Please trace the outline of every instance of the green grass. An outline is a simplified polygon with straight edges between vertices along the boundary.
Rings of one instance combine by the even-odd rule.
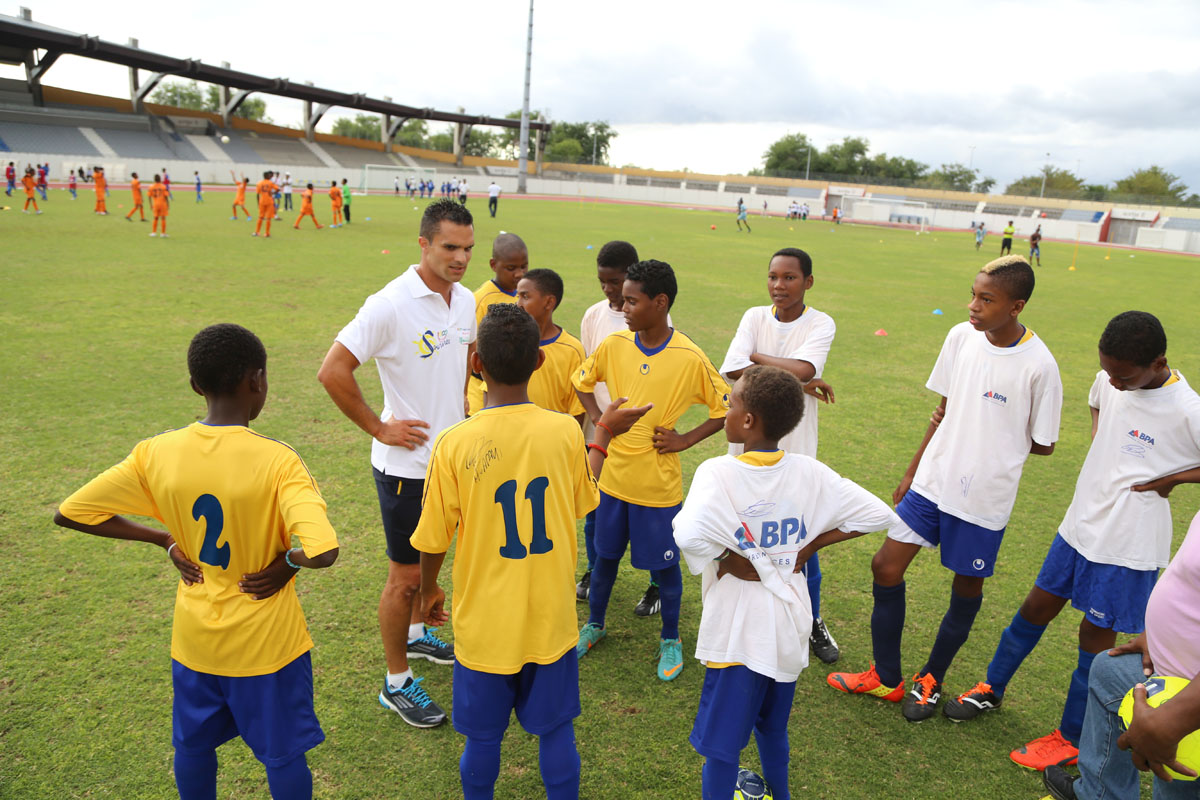
[[[382,710],[375,699],[383,668],[375,611],[386,568],[366,436],[340,415],[314,377],[332,339],[368,296],[416,260],[417,211],[404,199],[356,198],[351,227],[293,232],[288,218],[269,241],[249,238],[250,224],[228,222],[228,196],[214,193],[199,208],[181,191],[167,241],[147,238],[149,226],[122,221],[123,192],[114,192],[107,219],[56,191],[40,217],[2,213],[0,396],[0,798],[159,798],[171,795],[169,637],[176,575],[159,549],[84,536],[50,524],[57,503],[93,475],[124,457],[138,439],[201,417],[204,403],[189,390],[184,354],[190,337],[205,324],[234,320],[259,333],[270,353],[271,396],[256,429],[295,445],[322,485],[343,549],[336,568],[297,579],[313,638],[317,710],[329,738],[310,755],[318,797],[455,797],[462,740],[450,726],[419,732]],[[594,281],[594,249],[612,237],[632,240],[641,254],[673,263],[681,286],[673,317],[719,363],[744,308],[764,302],[768,255],[781,246],[801,246],[814,256],[816,280],[808,301],[835,317],[839,330],[824,377],[837,389],[838,403],[822,410],[820,457],[838,471],[888,499],[921,436],[935,399],[923,386],[947,329],[964,318],[971,279],[983,260],[968,233],[936,234],[753,218],[754,234],[737,233],[731,214],[588,203],[505,200],[496,221],[476,201],[478,251],[465,283],[473,289],[486,279],[490,240],[502,227],[526,238],[533,266],[553,267],[565,277],[567,295],[558,321],[575,331],[584,308],[602,297]],[[1026,593],[1068,504],[1088,443],[1087,390],[1098,367],[1095,344],[1108,318],[1131,307],[1157,313],[1169,334],[1171,363],[1192,376],[1200,374],[1200,287],[1192,258],[1080,247],[1077,272],[1068,272],[1072,245],[1047,242],[1034,298],[1022,319],[1042,336],[1059,362],[1065,390],[1062,437],[1052,458],[1030,458],[999,563],[972,636],[947,677],[947,692],[961,691],[981,678],[1000,632]],[[1011,685],[1004,709],[971,725],[953,726],[940,717],[917,727],[904,722],[897,706],[836,694],[823,684],[829,669],[818,662],[800,677],[791,727],[793,791],[797,797],[1037,797],[1041,779],[1007,761],[1008,750],[1055,727],[1075,655],[1076,611],[1058,619]],[[690,655],[700,614],[698,580],[687,577],[683,610],[686,667],[678,681],[662,685],[653,675],[659,621],[631,614],[646,578],[626,567],[613,594],[608,639],[580,665],[583,714],[577,722],[584,797],[698,797],[701,760],[687,742],[704,672]],[[825,616],[843,649],[841,668],[864,669],[869,660],[870,558],[880,540],[876,534],[822,552]],[[910,569],[904,667],[911,673],[922,665],[948,599],[949,576],[933,554],[922,554]],[[535,797],[541,792],[536,741],[513,724],[506,739],[497,798]],[[263,768],[239,741],[221,748],[220,797],[267,798]],[[1200,489],[1185,486],[1173,495],[1177,543],[1200,501]],[[451,667],[418,666],[436,700],[449,707]],[[685,475],[724,448],[716,436],[684,455]],[[379,383],[369,367],[358,374],[370,402],[380,407]],[[742,762],[757,765],[753,742]]]

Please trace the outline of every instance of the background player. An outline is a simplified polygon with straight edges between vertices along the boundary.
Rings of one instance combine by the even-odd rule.
[[[1031,262],[1036,258],[1037,266],[1040,266],[1040,241],[1042,240],[1041,225],[1039,224],[1034,232],[1030,237],[1030,251],[1029,258]]]
[[[107,187],[107,183],[103,168],[99,166],[94,167],[93,179],[96,196],[96,204],[93,212],[100,215],[107,215],[106,205]]]
[[[313,707],[311,641],[293,582],[300,569],[331,567],[338,555],[337,537],[326,516],[326,504],[304,462],[289,446],[251,431],[248,424],[260,414],[267,397],[266,352],[258,338],[240,325],[222,324],[203,329],[193,339],[186,354],[192,389],[206,398],[207,415],[199,422],[141,441],[124,461],[101,474],[64,501],[55,516],[56,524],[102,537],[143,542],[161,547],[180,573],[172,632],[174,774],[182,800],[216,797],[217,747],[239,734],[266,768],[271,795],[276,798],[310,798],[313,784],[304,753],[325,739]],[[157,518],[168,530],[164,531],[125,519],[124,514]]]
[[[806,305],[806,294],[813,284],[811,257],[804,250],[785,248],[774,253],[768,265],[767,288],[773,305],[749,308],[743,316],[719,372],[729,381],[736,381],[750,365],[759,364],[783,368],[804,384],[820,378],[836,332],[835,323],[830,316]],[[840,655],[837,644],[820,616],[821,573],[819,558],[815,557],[801,567],[806,578],[813,617],[810,642],[814,652],[825,663],[835,663]],[[804,412],[798,423],[778,443],[783,451],[816,458],[818,441],[818,397],[806,394],[803,398]],[[821,390],[820,398],[830,403],[834,395],[823,382],[813,388]],[[731,441],[730,453],[737,456],[743,451],[741,445]]]
[[[29,206],[32,202],[35,214],[41,214],[42,212],[38,207],[35,195],[35,186],[36,182],[34,177],[32,168],[27,168],[25,174],[22,179],[22,185],[24,189],[26,197],[25,203],[23,209],[23,213],[28,213]]]
[[[132,217],[135,212],[140,213],[140,220],[145,222],[144,205],[141,187],[141,183],[136,172],[131,173],[131,174],[131,180],[132,206],[130,211],[125,218],[128,221],[132,221]]]
[[[265,171],[262,179],[256,185],[256,197],[258,205],[258,218],[255,231],[251,236],[258,236],[262,229],[264,220],[266,224],[265,237],[269,238],[270,234],[271,223],[275,215],[275,207],[273,195],[278,188],[272,179],[273,171]]]
[[[343,201],[341,191],[336,182],[332,181],[331,186],[328,192],[330,198],[332,211],[333,221],[329,227],[333,228],[341,227]]]
[[[423,509],[411,544],[421,551],[421,607],[429,625],[445,624],[444,593],[436,583],[446,552],[458,532],[453,571],[457,658],[454,669],[454,728],[468,738],[459,766],[466,800],[490,799],[500,770],[501,742],[514,709],[523,729],[539,737],[541,772],[549,800],[578,798],[580,767],[572,720],[580,714],[575,607],[569,593],[576,557],[575,520],[594,508],[599,499],[580,428],[566,416],[546,411],[531,403],[526,388],[531,374],[543,361],[537,324],[523,311],[507,303],[491,307],[480,323],[472,367],[489,385],[488,405],[469,419],[444,431],[436,440],[427,475]],[[648,409],[617,410],[614,405],[603,419],[618,434]],[[475,460],[480,441],[486,441],[503,460]],[[591,457],[599,470],[607,443],[603,438],[592,446]],[[497,503],[502,507],[503,545],[497,548]]]
[[[203,203],[202,181],[198,171],[194,171],[194,175],[196,196],[195,201],[197,203]]]
[[[11,197],[13,191],[16,187],[16,170],[14,162],[10,161],[5,168],[6,190],[6,195]]]
[[[690,739],[697,752],[706,757],[703,773],[703,798],[726,799],[734,794],[740,754],[754,731],[765,777],[776,800],[788,800],[788,725],[798,675],[808,664],[806,641],[814,617],[807,603],[808,591],[795,574],[819,547],[902,524],[882,501],[808,456],[790,453],[780,448],[780,440],[807,414],[800,381],[788,371],[770,366],[752,366],[735,382],[724,426],[729,443],[743,446],[745,452],[706,460],[696,471],[684,506],[674,521],[674,536],[693,574],[702,574],[703,609],[695,656],[707,665],[699,707]]]
[[[345,220],[345,224],[350,224],[351,220],[351,203],[352,193],[346,178],[342,178],[341,195],[343,204],[342,208]]]
[[[533,317],[539,328],[539,345],[545,358],[528,380],[528,393],[530,401],[539,407],[574,416],[582,427],[585,417],[583,408],[571,380],[585,358],[583,346],[577,339],[554,322],[553,313],[561,303],[564,291],[562,279],[555,271],[547,269],[535,269],[525,273],[517,287],[517,304]]]
[[[235,198],[232,205],[232,215],[231,220],[236,221],[239,219],[238,212],[239,207],[245,213],[248,220],[253,217],[245,206],[245,196],[249,183],[249,179],[244,174],[240,180],[236,177],[235,173],[231,170],[231,176],[236,186],[236,191]]]
[[[1013,237],[1015,233],[1015,228],[1011,219],[1003,229],[1002,234],[1001,255],[1011,255],[1012,243]]]
[[[1114,646],[1117,631],[1135,634],[1143,632],[1146,604],[1159,570],[1169,562],[1172,532],[1171,511],[1166,496],[1180,483],[1200,481],[1200,399],[1179,373],[1169,369],[1166,357],[1166,336],[1157,318],[1145,312],[1129,311],[1112,318],[1099,340],[1101,371],[1096,374],[1088,399],[1093,425],[1092,443],[1076,484],[1074,495],[1033,586],[1001,637],[984,681],[945,705],[943,714],[955,721],[965,721],[998,707],[1015,672],[1068,601],[1083,614],[1079,626],[1077,667],[1071,677],[1059,728],[1013,751],[1009,756],[1021,766],[1041,770],[1050,765],[1075,762],[1087,699],[1089,670],[1096,655]]]
[[[908,721],[919,722],[935,714],[945,673],[960,647],[965,643],[982,602],[983,582],[991,575],[1015,499],[1023,466],[1029,454],[1051,455],[1058,437],[1062,390],[1057,364],[1044,343],[1018,320],[1034,289],[1034,271],[1023,257],[1011,256],[990,261],[975,277],[967,321],[951,328],[926,386],[942,397],[935,418],[943,414],[940,424],[933,420],[893,496],[897,514],[912,530],[901,536],[892,531],[872,560],[874,606],[870,624],[876,664],[863,673],[833,673],[828,676],[829,685],[843,692],[874,695],[897,703],[904,697],[903,714]],[[915,676],[912,691],[905,696],[900,660],[905,611],[905,570],[922,547],[940,546],[941,563],[953,573],[950,602],[926,663]]]
[[[299,215],[296,220],[293,228],[299,230],[301,220],[306,216],[310,217],[317,229],[323,228],[316,219],[313,209],[313,186],[310,182],[302,193],[302,204]]]
[[[474,293],[476,325],[480,322],[489,307],[496,303],[515,303],[517,285],[528,269],[529,258],[527,248],[521,237],[511,233],[501,233],[493,241],[489,266],[494,275],[478,287]],[[472,374],[468,382],[467,397],[469,405],[468,414],[473,414],[485,405],[485,385],[480,376]]]
[[[604,338],[613,333],[628,330],[624,313],[623,287],[628,268],[639,261],[635,247],[627,241],[613,240],[602,246],[597,255],[597,276],[605,299],[594,304],[586,310],[582,319],[580,339],[585,351],[585,357],[595,352]],[[586,516],[584,528],[587,568],[576,587],[577,600],[586,601],[589,595],[591,576],[596,557],[594,540],[595,528],[595,510]],[[651,581],[635,608],[637,616],[649,616],[659,612],[661,601],[658,585]],[[612,399],[604,381],[597,381],[592,389],[599,409],[607,408]],[[585,423],[585,438],[594,434],[594,420],[589,416]],[[673,321],[668,312],[667,325],[673,328]]]
[[[445,721],[446,714],[429,696],[409,667],[409,659],[425,658],[440,664],[454,663],[454,648],[423,626],[420,605],[413,603],[420,586],[419,554],[409,542],[420,515],[424,481],[430,455],[429,437],[463,420],[468,357],[475,338],[474,302],[470,292],[460,285],[474,246],[473,220],[468,210],[449,200],[428,204],[420,222],[420,261],[365,301],[355,318],[338,335],[316,375],[339,409],[372,438],[371,461],[387,545],[388,572],[377,615],[388,670],[378,700],[414,727],[433,727]],[[377,415],[364,399],[353,371],[374,357],[385,397],[382,413]]]
[[[156,236],[161,222],[161,237],[167,237],[166,227],[170,201],[169,192],[162,180],[157,173],[154,177],[154,183],[148,192],[151,201],[153,218],[151,237]]]
[[[605,381],[611,394],[629,398],[635,406],[650,404],[654,408],[625,436],[613,442],[611,460],[600,481],[601,499],[596,518],[596,559],[589,593],[590,619],[580,632],[577,650],[580,659],[606,635],[605,614],[620,560],[628,546],[633,567],[649,571],[658,585],[661,599],[662,627],[657,675],[664,682],[677,678],[683,667],[678,627],[683,583],[670,524],[682,501],[682,477],[678,454],[720,430],[728,405],[728,387],[701,349],[683,334],[667,325],[669,310],[678,292],[674,272],[666,262],[647,260],[629,267],[623,289],[628,330],[607,336],[573,379],[584,407],[594,420],[600,416],[592,390],[597,381]],[[673,429],[685,411],[698,402],[709,407],[709,419],[684,435]]]

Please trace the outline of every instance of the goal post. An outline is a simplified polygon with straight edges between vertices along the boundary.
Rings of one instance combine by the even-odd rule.
[[[918,233],[926,233],[933,220],[933,211],[927,202],[895,198],[861,197],[843,197],[841,207],[841,213],[846,220],[868,223],[884,224],[912,228]]]
[[[429,168],[418,168],[402,166],[394,164],[368,164],[363,166],[360,184],[355,194],[365,195],[374,194],[395,194],[398,180],[400,194],[405,194],[405,181],[409,180],[415,185],[422,180],[436,181],[436,170]]]

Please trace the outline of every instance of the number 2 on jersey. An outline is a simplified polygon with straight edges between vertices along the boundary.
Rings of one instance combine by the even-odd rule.
[[[204,494],[197,498],[192,509],[193,518],[198,521],[202,516],[205,520],[205,534],[199,555],[199,560],[204,563],[226,569],[230,561],[230,547],[228,543],[218,547],[217,543],[223,531],[223,510],[218,499],[210,494]]]
[[[503,558],[521,559],[526,557],[528,551],[520,539],[516,516],[516,501],[517,481],[509,480],[498,486],[493,501],[501,506],[505,530],[505,544],[498,549]],[[545,521],[545,494],[549,484],[549,478],[542,476],[531,480],[525,489],[525,498],[531,505],[533,530],[528,552],[536,555],[552,551],[553,543],[547,536]]]

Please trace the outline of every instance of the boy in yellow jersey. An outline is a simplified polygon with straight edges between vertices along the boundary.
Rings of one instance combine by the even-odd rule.
[[[489,265],[495,275],[479,287],[474,293],[476,304],[476,324],[480,322],[490,306],[496,303],[515,303],[518,283],[528,269],[528,250],[522,239],[515,234],[501,233],[494,240]],[[469,379],[467,388],[468,414],[473,414],[484,406],[486,386],[478,375],[472,374]]]
[[[133,206],[127,215],[125,220],[130,221],[135,212],[139,212],[141,221],[145,221],[143,197],[141,189],[141,183],[136,172],[131,173],[131,189]]]
[[[535,269],[526,273],[517,286],[517,304],[533,317],[539,328],[540,347],[544,355],[544,362],[530,377],[528,389],[530,401],[542,408],[568,414],[576,418],[582,425],[585,418],[584,410],[572,383],[573,376],[584,360],[584,351],[581,342],[553,321],[553,312],[561,303],[564,289],[561,277],[551,269]]]
[[[653,404],[653,410],[640,420],[627,436],[614,443],[609,468],[604,472],[596,518],[595,544],[598,557],[593,568],[589,595],[590,617],[579,636],[577,654],[581,658],[605,636],[605,614],[621,557],[628,546],[633,567],[646,570],[660,587],[662,630],[657,675],[666,682],[679,676],[683,665],[678,626],[682,589],[679,555],[670,526],[683,498],[679,453],[721,430],[729,401],[729,387],[705,354],[693,341],[668,325],[668,314],[678,291],[674,273],[667,263],[650,259],[630,266],[623,285],[624,311],[629,330],[608,335],[576,374],[574,384],[591,419],[599,419],[599,410],[592,391],[598,381],[605,381],[611,395],[629,398],[633,404]],[[708,406],[710,419],[684,435],[673,429],[688,407],[698,403]]]
[[[192,339],[187,356],[192,389],[207,400],[205,419],[140,442],[128,457],[64,500],[54,518],[59,525],[103,537],[145,542],[162,547],[182,576],[176,594],[172,641],[174,773],[181,800],[216,797],[217,747],[239,734],[266,768],[271,793],[274,798],[311,798],[313,781],[304,754],[325,739],[313,709],[311,641],[292,580],[301,569],[332,566],[338,554],[337,536],[327,520],[325,502],[301,458],[287,445],[249,430],[248,423],[259,415],[267,397],[266,352],[257,336],[239,325],[224,324],[207,327]],[[128,520],[122,514],[153,517],[166,526],[166,532]],[[300,547],[291,547],[292,535],[299,539]]]
[[[537,323],[519,307],[498,303],[481,320],[470,366],[490,385],[488,405],[474,416],[443,431],[435,441],[427,472],[420,520],[410,542],[421,554],[421,608],[429,625],[443,625],[449,618],[437,579],[447,551],[457,534],[453,573],[456,646],[453,726],[468,739],[459,766],[465,800],[491,799],[499,773],[501,742],[514,709],[523,728],[540,739],[540,766],[548,800],[578,798],[580,766],[572,720],[580,714],[575,610],[571,592],[576,554],[576,523],[600,500],[592,470],[601,468],[609,431],[626,431],[647,409],[618,409],[616,403],[605,412],[603,436],[587,454],[581,428],[568,417],[541,409],[529,401],[527,382],[543,360]]]
[[[788,723],[798,675],[809,664],[807,642],[814,620],[802,566],[819,548],[872,531],[904,526],[882,501],[809,456],[784,450],[781,441],[808,412],[799,378],[780,367],[754,365],[746,368],[734,385],[724,430],[730,443],[745,446],[734,453],[707,460],[696,471],[681,512],[674,518],[674,536],[691,572],[703,575],[703,609],[695,655],[707,668],[690,742],[706,758],[702,773],[703,798],[733,797],[740,755],[754,732],[765,779],[776,800],[788,800]]]

